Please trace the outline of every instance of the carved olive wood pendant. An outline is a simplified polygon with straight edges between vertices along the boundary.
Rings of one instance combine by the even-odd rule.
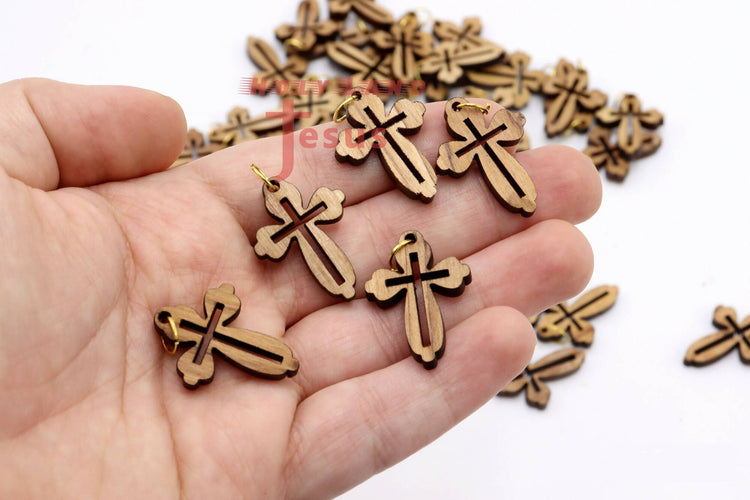
[[[219,288],[207,290],[204,299],[204,317],[187,305],[163,307],[155,313],[154,322],[156,328],[166,342],[174,343],[176,334],[179,346],[193,346],[179,357],[177,364],[177,370],[187,388],[194,389],[201,384],[208,384],[213,380],[215,368],[213,354],[218,353],[235,365],[259,377],[274,379],[294,376],[299,368],[299,361],[293,357],[291,349],[280,339],[253,331],[227,326],[240,315],[241,301],[234,293],[234,287],[230,284],[224,283]]]
[[[366,297],[382,307],[390,307],[405,299],[404,317],[407,339],[413,356],[427,369],[435,368],[445,349],[444,324],[435,293],[454,297],[460,295],[471,280],[470,268],[454,257],[447,258],[434,265],[431,247],[418,231],[410,231],[403,234],[399,240],[405,244],[394,253],[392,257],[396,262],[395,269],[381,269],[376,271],[365,285]]]
[[[348,123],[354,128],[340,132],[335,153],[336,159],[340,162],[348,162],[355,165],[360,165],[366,160],[372,150],[376,150],[387,173],[402,192],[408,196],[429,203],[436,194],[436,175],[430,163],[420,151],[406,136],[417,133],[423,125],[424,104],[403,99],[396,101],[390,112],[386,115],[384,103],[374,94],[356,94],[361,96],[349,104],[347,110]]]
[[[704,366],[714,362],[726,355],[736,347],[739,352],[740,358],[743,363],[750,364],[750,316],[746,317],[742,322],[738,322],[735,309],[719,305],[715,310],[713,324],[720,330],[696,341],[689,347],[684,360],[685,365]]]
[[[529,405],[541,409],[546,408],[551,392],[545,381],[556,379],[569,375],[578,370],[585,359],[585,352],[575,348],[566,348],[554,352],[529,365],[497,395],[500,396],[513,396],[525,389],[526,393],[526,400]]]
[[[458,177],[463,175],[470,166],[476,164],[480,169],[488,185],[500,203],[509,210],[527,217],[532,215],[537,207],[535,202],[537,194],[535,186],[525,169],[507,149],[514,149],[524,135],[523,125],[526,119],[519,113],[512,113],[505,109],[496,112],[492,117],[488,126],[482,109],[467,106],[468,101],[460,97],[447,101],[445,109],[445,121],[449,133],[458,140],[440,145],[436,168],[439,173]]]
[[[602,285],[587,292],[571,305],[565,301],[545,311],[538,321],[537,326],[537,332],[540,339],[545,340],[554,340],[562,338],[566,333],[570,335],[572,342],[577,345],[589,346],[594,340],[594,327],[586,320],[604,312],[613,306],[618,294],[618,288],[614,286]]]
[[[300,193],[294,185],[282,180],[274,182],[279,188],[272,191],[265,183],[263,189],[266,208],[271,216],[280,223],[260,228],[256,234],[257,243],[254,248],[258,257],[279,261],[286,256],[293,242],[297,242],[307,266],[320,285],[333,295],[342,297],[350,301],[354,296],[355,273],[351,263],[344,253],[328,235],[318,225],[336,223],[342,218],[345,195],[341,190],[333,190],[323,187],[316,190],[307,206],[303,204]]]

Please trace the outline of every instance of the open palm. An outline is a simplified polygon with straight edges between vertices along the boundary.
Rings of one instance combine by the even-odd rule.
[[[594,167],[579,153],[564,147],[547,147],[517,155],[538,187],[538,210],[528,219],[507,212],[495,200],[476,171],[461,179],[440,178],[436,200],[428,206],[409,199],[393,188],[374,155],[362,166],[339,165],[329,147],[297,148],[291,181],[307,200],[318,186],[341,189],[347,197],[343,221],[324,228],[351,260],[358,277],[356,299],[347,303],[329,296],[313,279],[297,251],[280,263],[258,260],[252,249],[256,229],[274,222],[265,211],[261,182],[248,167],[252,161],[272,176],[281,170],[281,138],[272,138],[246,143],[176,169],[162,172],[180,150],[186,124],[178,105],[163,96],[133,88],[73,86],[45,80],[23,80],[0,85],[0,315],[0,497],[49,496],[205,497],[226,498],[327,498],[344,491],[421,448],[483,404],[525,366],[533,350],[534,338],[525,316],[579,292],[589,279],[593,257],[585,239],[571,224],[588,218],[600,204],[600,183]],[[165,353],[153,326],[153,313],[162,306],[186,304],[200,310],[206,289],[232,282],[243,306],[233,325],[284,338],[301,364],[297,376],[279,381],[260,380],[218,358],[213,384],[186,390],[175,369],[176,358]],[[411,358],[403,330],[403,308],[381,310],[363,298],[363,286],[373,271],[384,266],[401,232],[418,229],[432,246],[437,261],[453,254],[471,267],[474,280],[460,298],[439,298],[446,328],[447,349],[437,368],[428,372]],[[439,145],[447,140],[440,104],[429,105],[424,128],[413,140],[433,164]]]

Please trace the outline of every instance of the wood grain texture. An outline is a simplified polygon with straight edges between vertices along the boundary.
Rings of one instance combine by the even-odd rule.
[[[351,72],[352,85],[356,88],[361,82],[372,81],[388,81],[392,80],[392,72],[391,55],[378,53],[373,50],[363,50],[349,43],[342,41],[335,41],[327,44],[326,48],[328,57],[334,62],[342,66]]]
[[[626,94],[620,101],[618,108],[604,107],[598,110],[595,115],[598,122],[605,127],[617,127],[617,145],[625,154],[631,157],[635,155],[643,148],[646,135],[644,129],[654,129],[663,124],[664,117],[661,113],[654,109],[643,111],[638,97],[632,94]]]
[[[360,98],[348,105],[348,122],[353,128],[340,132],[335,154],[338,161],[359,165],[365,161],[374,148],[377,152],[383,166],[397,187],[409,197],[426,202],[431,201],[436,193],[436,175],[428,160],[406,136],[417,133],[423,124],[424,104],[400,98],[393,106],[390,112],[386,115],[384,103],[377,96],[370,94],[361,94]]]
[[[291,55],[287,58],[287,62],[282,64],[279,58],[271,46],[261,39],[253,37],[248,37],[246,48],[249,58],[261,69],[252,77],[259,81],[264,81],[268,87],[274,87],[278,81],[292,82],[300,79],[307,69],[307,61],[302,57],[298,55]]]
[[[524,135],[525,118],[518,113],[513,113],[505,109],[499,110],[492,116],[488,126],[482,109],[470,107],[458,107],[469,102],[459,97],[447,102],[445,108],[445,119],[448,132],[457,140],[440,145],[436,168],[439,173],[458,177],[464,175],[471,165],[477,165],[496,198],[509,210],[527,217],[532,215],[536,208],[536,187],[527,172],[511,153]]]
[[[586,292],[571,305],[565,301],[546,310],[537,322],[537,333],[539,338],[543,340],[554,340],[562,338],[567,332],[573,343],[577,345],[588,346],[593,342],[595,332],[593,325],[586,320],[594,317],[610,309],[615,303],[618,293],[618,287],[609,285],[602,285]]]
[[[368,22],[377,26],[386,27],[394,23],[394,17],[388,10],[378,4],[373,0],[329,0],[328,4],[329,8],[330,16],[335,19],[341,19],[346,17],[350,12],[354,12],[360,17]]]
[[[259,377],[273,379],[295,376],[299,368],[299,361],[293,357],[291,349],[280,339],[253,331],[227,326],[239,316],[241,305],[240,299],[234,294],[234,287],[230,284],[224,283],[219,288],[207,290],[204,299],[204,317],[187,305],[163,307],[154,314],[154,325],[166,342],[173,342],[173,333],[168,317],[173,319],[177,328],[179,337],[179,347],[191,347],[178,358],[177,370],[187,388],[194,389],[213,380],[215,370],[213,354],[219,354],[235,365]]]
[[[257,243],[254,248],[257,257],[280,261],[286,256],[293,242],[297,242],[303,257],[310,271],[322,287],[331,294],[349,300],[353,298],[355,293],[354,286],[356,278],[352,264],[341,249],[319,226],[336,222],[342,219],[345,196],[342,191],[329,189],[324,187],[316,190],[306,207],[303,203],[300,194],[296,187],[285,181],[275,181],[278,185],[278,190],[272,191],[264,184],[265,205],[270,215],[280,223],[260,228],[256,234]]]
[[[418,65],[420,73],[426,75],[433,75],[436,80],[447,85],[451,85],[457,82],[463,76],[466,69],[492,63],[501,58],[505,52],[502,48],[494,44],[473,45],[467,46],[456,40],[446,40],[437,44],[430,55],[421,60]]]
[[[304,57],[316,55],[313,50],[316,46],[320,46],[335,36],[338,30],[338,23],[331,19],[320,21],[319,6],[317,0],[302,0],[299,5],[297,13],[297,24],[284,24],[275,29],[275,36],[282,42],[292,41],[294,43],[286,43],[293,53],[298,53]]]
[[[529,103],[532,93],[540,93],[542,84],[549,77],[539,70],[529,70],[530,56],[522,52],[516,52],[512,54],[507,54],[500,63],[482,67],[475,70],[467,70],[466,74],[469,81],[475,84],[494,88],[491,98],[506,108],[521,109]]]
[[[332,121],[332,116],[342,99],[340,88],[343,86],[343,81],[337,78],[326,80],[307,80],[306,91],[293,94],[293,101],[294,111],[304,113],[297,121],[297,127],[301,129],[314,126]]]
[[[207,142],[203,134],[194,128],[190,128],[186,135],[186,141],[182,151],[169,168],[177,167],[191,162],[198,159],[206,156],[212,153],[225,148],[229,144],[223,143],[213,143]]]
[[[454,257],[447,258],[434,265],[431,247],[418,231],[410,231],[401,235],[399,241],[410,240],[411,242],[398,250],[394,255],[397,270],[387,269],[377,270],[365,285],[366,297],[382,307],[390,307],[405,299],[404,314],[406,335],[413,356],[427,369],[435,368],[445,349],[444,324],[435,293],[454,297],[460,295],[471,280],[470,268]]]
[[[573,348],[566,348],[554,352],[529,365],[497,395],[500,396],[513,396],[525,389],[527,404],[540,409],[546,409],[551,393],[550,389],[545,382],[572,374],[579,369],[585,359],[585,351]]]
[[[628,173],[630,167],[630,163],[626,155],[620,149],[615,142],[613,145],[610,141],[611,135],[611,130],[603,127],[595,126],[588,135],[588,145],[583,151],[592,161],[597,168],[604,168],[606,172],[607,177],[613,180],[622,181]]]
[[[451,21],[437,20],[433,23],[433,33],[438,40],[443,41],[453,41],[458,42],[461,48],[483,45],[490,42],[480,37],[482,27],[482,23],[479,17],[464,18],[460,27]]]
[[[419,23],[416,16],[407,15],[399,22],[393,24],[388,31],[380,30],[373,33],[371,37],[374,44],[380,49],[389,52],[391,56],[391,73],[394,79],[404,81],[418,79],[418,71],[417,62],[431,53],[433,41],[432,36],[428,33],[420,31]]]
[[[735,309],[724,306],[719,306],[714,310],[713,325],[720,330],[701,338],[690,345],[684,359],[685,365],[704,366],[714,362],[726,355],[736,347],[739,351],[740,358],[743,363],[750,364],[750,316],[746,317],[742,322],[738,322]]]
[[[269,118],[265,114],[255,117],[251,117],[248,110],[244,107],[236,106],[230,110],[227,116],[227,123],[218,126],[212,129],[209,133],[209,138],[211,142],[229,145],[233,145],[267,136],[275,132],[281,132],[283,123],[281,118]]]
[[[549,138],[576,127],[571,127],[579,112],[584,111],[592,113],[606,104],[607,96],[600,91],[588,89],[588,75],[585,70],[577,68],[562,58],[557,65],[554,76],[545,80],[542,86],[542,91],[547,97],[545,131]]]

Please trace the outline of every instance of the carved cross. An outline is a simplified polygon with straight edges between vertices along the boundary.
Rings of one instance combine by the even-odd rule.
[[[338,24],[334,21],[330,19],[321,22],[319,19],[319,6],[316,0],[302,0],[298,7],[297,18],[297,25],[285,24],[279,27],[275,31],[275,35],[280,41],[285,42],[289,40],[294,40],[288,45],[296,51],[303,53],[309,52],[315,47],[317,43],[323,44],[325,40],[334,36],[338,29]]]
[[[331,17],[337,19],[345,18],[351,10],[359,16],[372,24],[380,26],[390,26],[394,21],[392,14],[373,0],[329,0],[328,4]]]
[[[632,157],[628,155],[620,148],[618,143],[610,143],[611,130],[600,126],[594,126],[589,134],[588,139],[588,145],[583,151],[592,161],[597,168],[605,168],[608,178],[617,181],[623,181],[629,171],[630,159],[642,158],[654,153],[661,145],[661,135],[644,131],[641,147]]]
[[[247,109],[236,105],[227,115],[227,124],[220,125],[209,132],[209,140],[212,142],[232,145],[251,140],[264,136],[275,130],[281,130],[282,126],[282,120],[278,118],[269,118],[264,115],[257,117],[250,117]]]
[[[495,88],[491,98],[506,108],[520,109],[527,105],[533,92],[539,92],[543,81],[547,78],[542,71],[527,70],[531,58],[523,52],[516,52],[511,55],[507,55],[501,63],[484,67],[478,70],[470,70],[466,72],[467,78],[473,83]]]
[[[566,60],[561,59],[556,68],[554,76],[546,80],[542,86],[542,92],[550,99],[546,111],[546,118],[545,129],[547,136],[551,137],[564,132],[571,126],[579,110],[582,109],[588,112],[593,112],[607,103],[607,96],[600,91],[588,89],[588,76],[586,71],[575,67]]]
[[[594,334],[594,327],[587,320],[608,310],[614,305],[618,294],[618,287],[609,285],[603,285],[588,291],[571,305],[564,301],[546,310],[539,320],[537,326],[537,331],[540,338],[544,340],[552,340],[562,338],[567,331],[573,343],[577,345],[589,346],[593,342]]]
[[[203,134],[192,127],[187,133],[186,142],[182,151],[170,167],[172,168],[186,164],[198,159],[206,156],[212,153],[225,148],[228,143],[207,143]]]
[[[646,135],[643,129],[655,129],[663,123],[663,115],[656,110],[641,111],[641,101],[634,95],[628,94],[623,97],[619,104],[619,109],[605,107],[598,110],[595,115],[597,120],[606,127],[618,127],[617,135],[619,148],[628,156],[633,156],[643,147]]]
[[[343,191],[324,188],[316,190],[307,206],[303,205],[300,193],[293,185],[284,181],[273,181],[279,185],[277,190],[273,191],[264,184],[264,194],[266,207],[270,215],[281,224],[261,227],[256,234],[255,254],[259,257],[279,261],[285,257],[294,241],[298,244],[306,264],[321,286],[334,296],[341,296],[350,301],[354,296],[355,274],[351,263],[344,253],[328,235],[317,226],[334,223],[342,218],[345,197]]]
[[[449,40],[438,43],[431,54],[419,62],[419,69],[422,74],[435,75],[438,81],[448,85],[453,84],[463,76],[466,68],[488,64],[502,57],[505,50],[494,44],[488,43],[472,46],[462,46],[458,40]]]
[[[473,45],[475,46],[484,44],[488,42],[479,36],[482,29],[482,24],[479,17],[470,17],[464,19],[460,28],[452,22],[446,21],[435,21],[433,25],[433,31],[436,37],[441,41],[458,41],[460,46]]]
[[[220,354],[237,366],[259,377],[277,379],[295,375],[299,368],[299,361],[293,357],[291,349],[280,339],[253,331],[228,326],[240,314],[241,302],[234,292],[234,286],[226,283],[217,288],[208,290],[204,298],[204,317],[187,305],[165,307],[157,311],[154,317],[154,325],[166,342],[174,342],[175,336],[172,326],[176,328],[179,345],[193,346],[178,359],[177,369],[187,387],[194,390],[198,385],[210,383],[214,375],[214,353]]]
[[[450,296],[458,296],[471,281],[470,268],[454,257],[447,258],[434,265],[431,247],[416,230],[402,234],[401,241],[407,240],[412,242],[400,248],[393,256],[396,261],[396,270],[386,269],[377,270],[365,286],[367,298],[378,303],[382,307],[390,307],[405,298],[405,324],[407,339],[413,355],[427,370],[435,367],[445,348],[443,319],[434,293]]]
[[[401,21],[392,25],[389,32],[383,31],[377,31],[371,37],[376,46],[383,50],[392,50],[391,58],[392,68],[392,74],[394,79],[403,81],[415,79],[418,75],[417,68],[417,60],[431,54],[433,38],[429,33],[421,32],[416,15],[408,14]]]
[[[254,78],[265,83],[269,87],[274,87],[278,81],[294,82],[299,79],[303,75],[307,68],[307,61],[302,57],[295,55],[290,55],[287,59],[286,64],[282,64],[271,46],[260,38],[249,37],[247,43],[247,53],[251,60],[262,70],[255,74]]]
[[[313,80],[307,80],[306,91],[297,93],[293,96],[294,108],[294,112],[301,112],[302,114],[298,121],[298,128],[305,128],[328,122],[332,120],[332,116],[342,99],[340,87],[339,83],[337,79],[332,79],[327,81],[325,90],[320,91],[322,82],[317,82]]]
[[[510,396],[515,395],[526,389],[526,403],[539,409],[544,409],[548,402],[551,392],[545,381],[556,379],[569,375],[578,370],[585,358],[585,352],[574,348],[566,348],[554,352],[529,365],[498,394],[498,396]]]
[[[460,106],[468,103],[464,98],[455,98],[446,103],[445,112],[446,125],[450,134],[458,140],[446,143],[440,146],[436,168],[438,172],[456,177],[463,175],[471,165],[478,164],[485,179],[496,197],[508,210],[520,213],[524,216],[530,216],[535,212],[536,187],[521,164],[504,148],[511,148],[518,144],[524,134],[523,127],[525,120],[522,115],[503,109],[495,113],[487,127],[482,109]]]
[[[426,202],[430,202],[436,193],[436,175],[430,163],[414,144],[404,136],[418,132],[422,125],[425,108],[422,103],[401,99],[394,104],[390,113],[386,114],[384,105],[378,97],[372,94],[360,94],[360,98],[348,104],[348,121],[355,129],[340,132],[335,154],[338,161],[360,165],[367,159],[372,149],[376,149],[383,166],[396,185],[408,196]]]
[[[750,316],[746,317],[741,323],[738,321],[735,309],[719,305],[715,310],[713,324],[720,330],[694,342],[689,348],[684,360],[685,365],[703,366],[714,362],[727,354],[737,346],[741,360],[745,363],[750,363]]]
[[[351,44],[343,41],[335,41],[327,44],[326,47],[328,57],[338,64],[345,67],[352,72],[352,83],[354,86],[363,81],[367,81],[386,82],[392,79],[391,54],[379,54],[374,51],[362,50]]]

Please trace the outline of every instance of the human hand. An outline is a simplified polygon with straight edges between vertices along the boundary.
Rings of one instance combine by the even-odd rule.
[[[393,187],[374,156],[359,167],[337,164],[332,148],[296,148],[295,167],[289,179],[307,199],[318,186],[342,189],[347,197],[343,220],[324,228],[350,258],[358,275],[356,300],[345,303],[328,295],[310,275],[297,251],[280,263],[258,260],[251,245],[258,228],[272,223],[262,200],[262,183],[248,168],[252,161],[272,176],[281,169],[281,137],[256,140],[163,173],[182,147],[186,122],[178,105],[163,96],[133,88],[73,86],[45,80],[23,80],[0,85],[0,269],[3,324],[0,333],[0,497],[104,497],[327,498],[340,493],[420,449],[486,402],[526,365],[533,351],[534,335],[526,316],[578,293],[591,277],[592,253],[584,237],[571,225],[592,216],[599,204],[601,185],[594,166],[582,154],[566,147],[544,147],[517,155],[539,190],[535,215],[527,219],[501,208],[476,171],[461,179],[438,178],[438,194],[428,206],[407,198]],[[257,379],[219,359],[213,384],[188,391],[175,371],[175,358],[165,354],[153,326],[153,312],[165,305],[189,304],[200,310],[205,291],[225,282],[233,283],[244,309],[232,325],[284,338],[301,364],[297,376],[280,381]],[[473,282],[459,298],[438,298],[446,325],[446,352],[436,369],[428,371],[411,358],[403,330],[402,307],[382,310],[362,297],[364,284],[375,269],[384,267],[399,234],[418,229],[432,246],[437,261],[452,254],[471,267]],[[443,104],[431,104],[422,131],[412,139],[434,165],[439,145],[449,140],[442,117]]]

